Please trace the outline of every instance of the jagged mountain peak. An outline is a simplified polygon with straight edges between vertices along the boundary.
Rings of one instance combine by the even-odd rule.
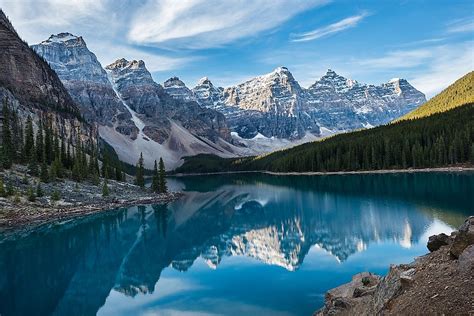
[[[40,43],[43,45],[54,44],[52,43],[71,45],[78,46],[82,46],[86,47],[86,43],[81,36],[72,35],[74,34],[67,32],[63,32],[56,34],[52,34],[48,39]]]
[[[172,77],[165,81],[163,85],[164,85],[165,88],[172,87],[186,87],[185,83],[178,78],[180,77],[175,77],[177,76],[173,77]]]
[[[209,78],[207,76],[205,77],[201,77],[203,78],[199,79],[197,86],[205,85],[212,86],[213,86],[213,85]]]
[[[125,58],[121,58],[119,59],[105,67],[108,70],[122,70],[126,68],[133,70],[134,69],[142,69],[146,70],[145,62],[142,60],[133,60],[129,61]]]
[[[326,73],[318,80],[312,85],[307,89],[310,91],[318,90],[322,89],[325,90],[329,89],[333,89],[337,92],[345,92],[350,89],[358,85],[358,82],[355,80],[347,78],[338,74],[332,69],[327,69]]]
[[[273,71],[273,73],[290,73],[289,69],[288,68],[283,66],[280,66],[276,68]]]

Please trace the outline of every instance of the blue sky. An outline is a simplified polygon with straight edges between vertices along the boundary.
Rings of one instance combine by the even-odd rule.
[[[20,35],[31,44],[38,43],[53,34],[66,31],[82,36],[104,66],[119,58],[143,59],[157,82],[162,82],[172,76],[178,76],[191,88],[202,76],[207,76],[217,85],[228,86],[271,71],[278,66],[287,66],[302,86],[306,87],[322,76],[329,67],[342,75],[363,82],[377,84],[395,77],[405,78],[430,97],[464,74],[474,69],[474,1],[467,0],[441,1],[414,1],[260,0],[247,1],[239,0],[214,1],[207,0],[0,0],[0,6],[10,18]]]

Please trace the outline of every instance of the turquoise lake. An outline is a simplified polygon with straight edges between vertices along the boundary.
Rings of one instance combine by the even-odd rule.
[[[306,315],[310,315],[323,305],[325,291],[350,280],[353,274],[364,271],[385,274],[391,264],[410,262],[417,256],[427,253],[426,242],[430,235],[442,232],[448,233],[474,211],[474,173],[402,173],[390,174],[311,176],[276,176],[260,174],[249,174],[169,178],[169,187],[186,193],[180,200],[164,205],[133,207],[59,224],[44,226],[29,235],[6,239],[0,236],[0,315]]]

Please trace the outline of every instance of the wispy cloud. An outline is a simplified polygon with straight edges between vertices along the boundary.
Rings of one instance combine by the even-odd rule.
[[[390,52],[383,56],[374,58],[364,59],[357,61],[359,65],[367,68],[378,69],[394,69],[409,68],[417,66],[421,64],[433,55],[431,49],[415,49],[413,50],[399,50]]]
[[[363,19],[369,15],[366,11],[361,14],[349,17],[332,24],[307,32],[299,34],[293,34],[292,39],[293,42],[298,42],[311,41],[337,33],[354,27],[358,25]]]
[[[458,21],[454,21],[449,24],[448,23],[447,32],[450,33],[457,33],[474,32],[474,21],[472,17],[469,17],[471,18],[456,20]]]
[[[104,67],[109,64],[120,58],[124,58],[128,60],[144,60],[147,69],[151,72],[160,72],[169,71],[182,68],[186,64],[197,61],[202,58],[198,56],[176,57],[153,53],[146,52],[129,46],[112,43],[107,43],[105,46],[103,42],[97,42],[95,41],[87,44],[102,63]]]
[[[150,72],[160,72],[178,69],[191,62],[201,58],[197,56],[184,56],[173,53],[166,54],[162,52],[143,51],[140,47],[129,44],[124,36],[127,32],[129,26],[122,21],[128,21],[130,16],[134,14],[135,6],[130,7],[126,1],[99,0],[24,0],[20,1],[14,0],[0,0],[0,6],[11,19],[20,36],[32,44],[38,43],[48,38],[50,34],[67,31],[83,37],[91,51],[95,53],[99,60],[104,66],[120,58],[143,60]],[[138,0],[132,4],[139,6]]]
[[[426,68],[419,72],[414,74],[411,83],[429,97],[433,96],[468,72],[474,70],[474,42],[472,41],[456,44],[444,45],[433,48],[433,57],[427,61]]]
[[[186,1],[166,0],[150,0],[138,10],[132,20],[128,38],[131,42],[150,45],[158,45],[162,47],[207,48],[220,46],[242,38],[255,36],[263,31],[269,30],[278,26],[304,10],[328,3],[330,0],[256,0],[252,1],[230,0],[225,1],[213,0],[190,0]]]

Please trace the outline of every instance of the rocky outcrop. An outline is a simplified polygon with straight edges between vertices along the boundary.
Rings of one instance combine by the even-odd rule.
[[[82,114],[87,121],[92,122],[96,122],[102,125],[115,126],[117,131],[127,135],[136,135],[137,131],[131,120],[131,116],[114,91],[112,86],[107,77],[107,74],[96,57],[88,48],[82,37],[67,33],[60,33],[56,35],[52,35],[46,40],[36,45],[31,46],[37,53],[45,59],[58,75],[64,85],[74,100],[79,106]]]
[[[25,42],[20,39],[3,12],[0,9],[0,86],[10,91],[21,104],[29,104],[43,110],[57,110],[69,115],[71,117],[79,117],[80,115],[78,107],[73,101],[59,79],[57,75],[45,61],[31,50]]]
[[[308,105],[308,111],[318,124],[332,130],[350,130],[375,126],[387,123],[412,110],[426,101],[425,96],[408,83],[405,79],[396,78],[378,86],[363,84],[339,75],[329,69],[324,76],[317,81],[306,90],[306,98]]]
[[[393,79],[378,86],[362,84],[354,80],[345,78],[330,70],[322,77],[307,89],[301,87],[286,67],[278,67],[271,73],[257,77],[236,86],[227,88],[215,88],[208,78],[201,79],[197,86],[192,90],[197,101],[207,107],[216,109],[225,114],[233,131],[243,138],[252,138],[259,134],[270,137],[293,139],[299,139],[309,133],[319,136],[329,133],[333,133],[374,126],[387,123],[411,110],[426,101],[425,96],[403,79]],[[189,92],[175,93],[178,98],[180,94],[190,98]]]
[[[449,236],[442,234],[430,237],[428,244],[431,253],[418,258],[412,263],[391,266],[388,274],[384,277],[375,276],[368,273],[364,273],[354,276],[351,282],[329,291],[326,295],[325,306],[314,315],[398,315],[445,314],[456,315],[473,313],[474,308],[472,304],[474,275],[474,216],[470,216],[460,228]]]
[[[135,164],[139,154],[143,152],[147,167],[152,169],[154,159],[161,156],[165,161],[167,167],[171,169],[180,164],[180,157],[202,153],[210,153],[227,157],[235,156],[232,139],[224,115],[214,110],[202,106],[197,103],[191,93],[178,78],[171,78],[165,85],[165,89],[154,81],[143,61],[131,61],[120,59],[103,69],[96,57],[88,48],[82,37],[66,33],[61,33],[31,47],[40,55],[48,61],[77,103],[85,120],[98,124],[101,137],[113,146],[123,161]]]
[[[8,105],[13,109],[18,112],[20,120],[25,121],[27,116],[31,116],[36,127],[41,119],[47,119],[51,121],[53,127],[62,138],[76,139],[78,132],[84,142],[95,142],[96,136],[95,126],[84,123],[79,109],[56,74],[46,62],[39,56],[23,41],[19,37],[4,14],[0,9],[0,100],[8,100]]]
[[[303,95],[303,90],[287,68],[283,67],[277,67],[272,73],[258,77],[236,86],[224,89],[223,96],[226,106],[241,109],[239,115],[234,115],[229,118],[230,125],[242,138],[251,138],[259,133],[267,137],[272,137],[294,139],[298,139],[303,137],[307,131],[312,133],[319,134],[319,128],[305,110],[305,101]]]
[[[225,117],[219,112],[202,107],[190,98],[185,96],[188,90],[178,78],[172,78],[166,82],[164,88],[153,80],[143,61],[128,61],[124,59],[120,59],[105,68],[109,71],[112,82],[123,101],[145,121],[145,134],[154,140],[161,143],[168,138],[170,121],[178,122],[191,133],[204,137],[214,142],[220,138],[231,141],[230,132],[227,127]],[[178,94],[182,96],[177,98],[171,93]]]

